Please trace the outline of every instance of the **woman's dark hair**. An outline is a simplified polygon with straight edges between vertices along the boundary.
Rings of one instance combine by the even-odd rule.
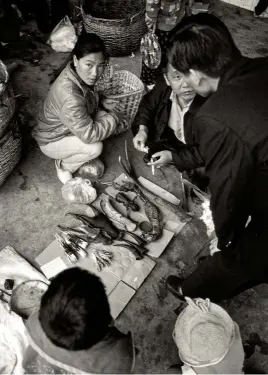
[[[169,42],[167,56],[168,61],[176,69],[180,72],[187,74],[190,69],[198,70],[213,78],[217,78],[224,74],[230,67],[233,61],[241,55],[226,25],[218,18],[210,14],[203,13],[184,18],[172,31],[169,37]]]
[[[108,56],[103,40],[96,34],[83,32],[78,38],[76,44],[72,53],[72,55],[77,57],[77,59],[83,58],[85,56],[91,53],[95,53],[102,52],[106,60]]]
[[[110,314],[110,309],[104,286],[99,278],[85,270],[78,268],[72,268],[59,273],[51,282],[48,289],[42,297],[39,314],[39,321],[46,335],[56,346],[70,350],[82,350],[90,348],[98,342],[108,333],[112,318]]]
[[[91,33],[86,33],[84,30],[80,36],[79,36],[75,46],[73,50],[66,60],[61,66],[60,68],[56,70],[51,79],[50,82],[52,84],[63,70],[68,64],[70,62],[73,60],[73,56],[76,56],[78,60],[79,59],[91,53],[95,53],[102,52],[106,61],[109,57],[109,56],[105,47],[105,45],[103,41],[97,34]]]

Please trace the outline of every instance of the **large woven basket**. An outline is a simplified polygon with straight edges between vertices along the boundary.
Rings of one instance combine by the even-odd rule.
[[[91,0],[82,13],[84,25],[86,32],[95,33],[101,37],[104,41],[108,52],[110,56],[123,56],[130,55],[131,53],[139,48],[141,39],[146,32],[145,15],[145,7],[144,0]]]
[[[118,127],[117,134],[121,133],[125,131],[130,128],[138,110],[140,102],[142,98],[144,90],[144,86],[140,79],[134,74],[130,72],[125,70],[121,70],[115,71],[112,69],[108,68],[96,85],[96,88],[99,93],[107,98],[112,98],[118,100],[118,103],[114,109],[114,111],[122,115],[120,123]]]
[[[17,122],[14,118],[9,125],[4,136],[0,140],[0,186],[2,185],[7,177],[12,171],[19,161],[21,156],[22,147],[21,140],[21,136],[18,127]]]
[[[8,81],[9,79],[9,75],[6,67],[0,59],[0,138],[1,138],[14,114],[15,110],[15,98],[13,90],[11,85]]]

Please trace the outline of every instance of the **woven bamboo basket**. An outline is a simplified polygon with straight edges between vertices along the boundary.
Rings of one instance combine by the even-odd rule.
[[[12,118],[15,112],[15,98],[13,90],[11,85],[8,81],[9,79],[9,75],[6,67],[4,63],[0,60],[0,138],[1,138]]]
[[[95,33],[103,39],[110,56],[123,56],[130,55],[131,53],[139,48],[141,39],[143,37],[147,30],[145,22],[145,7],[144,0],[95,0],[84,6],[84,10],[82,13],[85,30],[89,33]]]
[[[18,127],[17,121],[14,118],[9,125],[4,136],[0,140],[0,186],[2,185],[7,177],[12,171],[19,161],[21,156],[22,147],[21,140],[21,136]]]
[[[144,90],[144,86],[140,79],[134,74],[128,71],[124,70],[115,71],[108,66],[107,71],[106,71],[96,85],[97,91],[106,98],[110,98],[118,100],[118,103],[113,111],[120,114],[121,120],[117,130],[116,134],[122,133],[130,128],[138,110],[140,102],[142,98]]]

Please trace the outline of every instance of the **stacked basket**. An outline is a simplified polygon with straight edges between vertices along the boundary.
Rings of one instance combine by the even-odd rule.
[[[6,66],[0,61],[0,186],[2,185],[6,178],[11,172],[18,162],[20,158],[21,154],[21,137],[18,128],[17,122],[15,118],[15,97],[11,85],[8,81],[9,77]]]
[[[139,48],[141,39],[143,37],[147,30],[145,22],[145,0],[87,0],[84,6],[83,19],[85,30],[89,33],[95,33],[101,37],[104,41],[108,52],[110,56],[125,56],[130,54]]]
[[[139,107],[140,102],[142,98],[144,91],[144,86],[140,79],[134,74],[128,71],[124,70],[118,70],[117,72],[113,66],[108,66],[106,70],[96,85],[97,90],[103,97],[114,99],[118,101],[118,103],[114,109],[115,112],[120,114],[120,123],[118,126],[116,134],[121,133],[129,129],[135,117]]]

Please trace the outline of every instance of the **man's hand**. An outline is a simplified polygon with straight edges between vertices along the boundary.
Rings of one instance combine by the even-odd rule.
[[[173,160],[172,154],[171,151],[164,150],[166,151],[161,151],[156,153],[152,155],[152,159],[155,160],[147,164],[150,165],[152,165],[158,167],[160,167],[167,164],[171,163]]]
[[[140,129],[136,135],[133,139],[133,143],[135,148],[139,151],[145,151],[145,145],[147,141],[148,137],[147,131],[145,130]]]
[[[114,110],[114,109],[118,103],[118,101],[114,99],[104,98],[101,102],[102,106],[105,110],[110,111]]]

